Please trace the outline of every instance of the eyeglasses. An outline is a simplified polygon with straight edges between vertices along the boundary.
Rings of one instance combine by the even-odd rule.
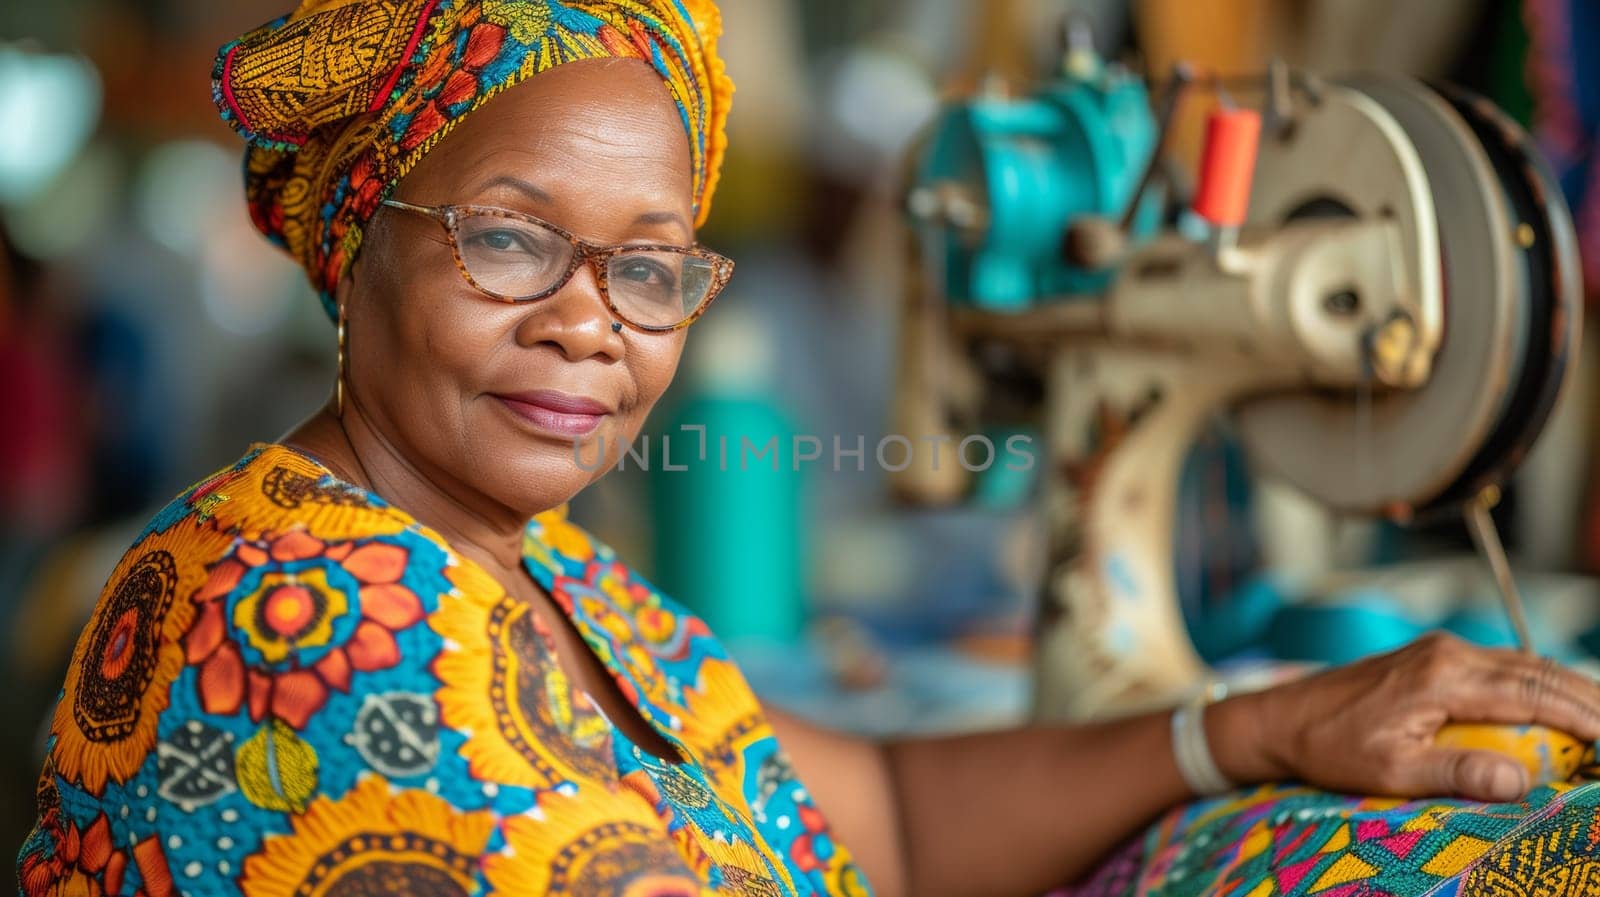
[[[526,302],[545,298],[562,288],[584,263],[590,264],[609,309],[618,319],[644,332],[668,332],[686,327],[699,317],[731,278],[735,262],[705,248],[647,244],[603,246],[582,241],[568,231],[529,215],[492,207],[468,205],[422,206],[387,198],[383,205],[433,218],[446,230],[459,271],[470,284],[493,299],[508,302]]]

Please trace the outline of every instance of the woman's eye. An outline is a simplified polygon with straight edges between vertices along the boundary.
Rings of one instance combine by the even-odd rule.
[[[676,278],[667,267],[653,260],[647,259],[627,259],[620,266],[616,273],[623,278],[640,284],[663,289],[668,289],[676,285]]]
[[[534,248],[526,236],[516,231],[504,229],[482,231],[471,238],[471,242],[486,249],[499,252],[518,250],[525,252],[532,252]]]

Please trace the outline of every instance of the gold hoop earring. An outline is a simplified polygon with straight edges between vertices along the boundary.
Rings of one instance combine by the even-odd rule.
[[[340,305],[337,326],[337,361],[336,384],[336,414],[342,419],[344,407],[344,388],[346,361],[347,333],[345,310],[343,305]]]

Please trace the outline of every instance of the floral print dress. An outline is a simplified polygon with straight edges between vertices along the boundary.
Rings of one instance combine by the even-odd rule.
[[[189,490],[155,517],[112,575],[75,651],[51,729],[48,759],[38,786],[39,823],[18,857],[23,894],[243,894],[252,897],[311,897],[328,894],[790,895],[867,895],[867,882],[799,782],[739,671],[705,625],[620,562],[609,548],[567,520],[564,507],[539,515],[524,531],[525,568],[562,608],[641,716],[687,759],[669,764],[634,746],[560,670],[553,641],[529,607],[416,520],[283,445],[259,444],[235,465]]]

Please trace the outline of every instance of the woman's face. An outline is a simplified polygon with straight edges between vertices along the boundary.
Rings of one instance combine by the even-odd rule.
[[[676,372],[686,331],[655,334],[611,327],[614,321],[590,267],[584,264],[560,290],[544,299],[514,305],[481,294],[458,273],[443,227],[425,217],[385,206],[369,225],[361,251],[341,292],[346,304],[348,342],[346,416],[352,408],[419,473],[452,495],[475,494],[526,516],[557,505],[602,475],[640,428]],[[693,242],[691,156],[679,112],[659,76],[642,61],[605,59],[565,63],[511,88],[466,118],[401,181],[393,198],[420,205],[477,204],[529,213],[599,244]],[[551,411],[563,396],[604,409],[597,421]],[[603,438],[607,464],[598,464],[596,441]],[[584,442],[580,466],[573,440]]]

